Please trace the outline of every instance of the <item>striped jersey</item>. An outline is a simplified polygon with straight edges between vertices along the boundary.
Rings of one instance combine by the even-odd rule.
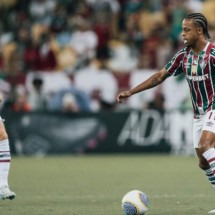
[[[184,73],[186,77],[190,90],[191,97],[194,113],[194,117],[199,117],[197,116],[205,113],[210,110],[215,110],[215,45],[209,42],[208,42],[205,48],[197,56],[192,52],[191,48],[187,47],[181,50],[173,57],[171,61],[166,64],[165,68],[170,74],[175,76],[179,74]]]

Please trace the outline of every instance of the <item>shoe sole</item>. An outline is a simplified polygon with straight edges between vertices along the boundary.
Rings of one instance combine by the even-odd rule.
[[[15,199],[16,196],[14,195],[7,197],[7,199],[11,200]]]
[[[14,195],[10,195],[12,196],[3,197],[5,198],[1,197],[0,196],[0,200],[4,200],[8,199],[11,200],[15,199],[16,196]]]

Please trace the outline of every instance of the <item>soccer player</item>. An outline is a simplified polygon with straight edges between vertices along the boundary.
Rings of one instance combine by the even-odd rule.
[[[7,132],[6,132],[2,118],[0,116],[0,200],[10,199],[14,199],[16,195],[16,194],[9,189],[8,182],[8,178],[10,166],[11,157],[9,143]],[[3,98],[1,94],[0,95],[0,102],[1,102]]]
[[[127,98],[135,94],[157,86],[171,76],[176,76],[182,73],[185,75],[189,86],[194,113],[193,126],[193,141],[195,150],[199,160],[199,166],[205,173],[213,187],[215,188],[215,109],[215,45],[210,42],[209,41],[210,36],[208,32],[208,27],[207,20],[203,14],[199,13],[192,13],[185,17],[182,23],[182,37],[184,42],[185,48],[177,52],[170,62],[168,62],[165,67],[132,89],[121,92],[117,95],[117,101],[121,103],[123,99]],[[215,210],[209,212],[215,214]]]

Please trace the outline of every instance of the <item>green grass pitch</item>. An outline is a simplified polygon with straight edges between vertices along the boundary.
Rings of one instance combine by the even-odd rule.
[[[20,157],[13,157],[12,161],[9,181],[11,189],[17,193],[17,198],[11,201],[7,200],[0,202],[0,213],[4,215],[123,215],[121,207],[121,200],[124,194],[133,189],[138,189],[143,191],[148,195],[150,202],[150,209],[146,215],[206,215],[209,210],[215,208],[215,190],[211,187],[203,173],[198,167],[198,162],[196,157],[171,156],[159,155],[131,154],[133,155],[114,155],[70,156],[54,156],[44,158]]]

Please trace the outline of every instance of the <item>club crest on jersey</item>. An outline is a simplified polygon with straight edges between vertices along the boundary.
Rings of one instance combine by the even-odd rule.
[[[201,60],[199,64],[202,70],[203,69],[206,67],[207,63],[207,61],[205,60]]]

